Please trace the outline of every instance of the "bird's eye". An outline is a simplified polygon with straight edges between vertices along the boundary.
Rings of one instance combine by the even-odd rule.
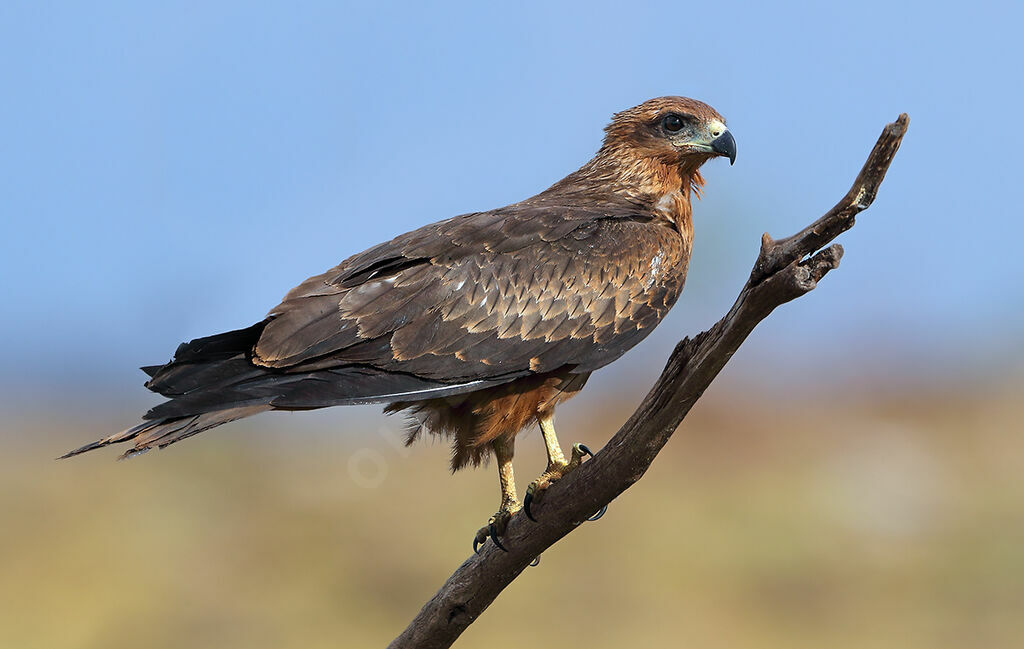
[[[665,129],[670,132],[677,132],[683,128],[683,120],[679,115],[673,114],[669,114],[663,118],[662,124]]]

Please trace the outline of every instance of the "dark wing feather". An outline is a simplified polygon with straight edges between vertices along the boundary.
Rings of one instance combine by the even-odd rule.
[[[337,267],[300,285],[274,310],[254,350],[258,365],[292,373],[343,367],[354,362],[388,373],[400,373],[443,384],[521,376],[525,372],[545,372],[571,365],[586,373],[613,361],[650,332],[672,304],[682,288],[686,258],[681,237],[671,228],[622,213],[626,206],[593,207],[523,203],[491,212],[460,216],[417,230],[350,258]]]

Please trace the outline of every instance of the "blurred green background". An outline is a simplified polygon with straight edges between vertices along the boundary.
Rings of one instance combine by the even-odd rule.
[[[1021,2],[784,3],[574,2],[505,6],[474,3],[15,2],[0,7],[0,199],[3,316],[0,320],[0,649],[383,646],[398,633],[469,552],[472,535],[498,505],[494,467],[449,475],[444,443],[401,447],[403,423],[370,407],[265,416],[232,424],[161,452],[118,463],[110,451],[54,462],[68,449],[130,425],[155,401],[135,367],[166,361],[180,341],[255,323],[292,286],[359,250],[424,223],[525,198],[577,168],[593,153],[610,114],[657,95],[684,94],[707,101],[726,116],[740,146],[737,165],[707,164],[707,196],[695,206],[696,241],[687,290],[662,327],[559,411],[560,437],[600,447],[639,403],[677,339],[708,327],[727,310],[750,270],[762,231],[785,237],[818,216],[844,194],[882,127],[905,110],[913,121],[875,204],[842,239],[847,255],[815,292],[774,312],[749,338],[641,482],[613,503],[605,519],[582,526],[523,574],[465,634],[458,646],[498,648],[539,645],[791,648],[855,647],[1015,649],[1024,645],[1024,265],[1019,263],[1021,158]],[[544,468],[540,435],[529,433],[518,446],[516,469],[521,488]]]

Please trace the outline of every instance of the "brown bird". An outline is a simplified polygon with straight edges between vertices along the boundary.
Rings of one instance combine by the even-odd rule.
[[[462,215],[417,229],[358,254],[291,290],[264,320],[250,327],[182,343],[166,365],[142,368],[151,377],[145,387],[170,399],[147,412],[140,424],[67,453],[66,457],[118,442],[132,442],[126,456],[165,446],[221,424],[269,410],[301,410],[348,404],[385,403],[387,412],[407,411],[413,424],[408,444],[426,431],[453,439],[452,470],[484,461],[492,451],[497,459],[502,494],[500,509],[474,538],[474,548],[489,536],[497,546],[511,516],[520,509],[512,466],[515,436],[537,421],[547,447],[548,469],[526,491],[526,514],[550,484],[578,466],[589,449],[577,443],[567,461],[556,438],[553,422],[555,406],[578,393],[593,371],[613,362],[648,335],[674,305],[682,290],[692,246],[691,198],[704,184],[698,169],[713,156],[736,157],[736,145],[721,116],[707,104],[684,97],[661,97],[614,115],[598,154],[578,170],[532,198],[490,211]]]

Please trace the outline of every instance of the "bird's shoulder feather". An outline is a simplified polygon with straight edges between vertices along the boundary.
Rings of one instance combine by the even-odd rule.
[[[533,200],[492,211],[459,216],[415,230],[357,255],[294,288],[274,311],[254,351],[256,363],[291,372],[360,363],[389,372],[401,372],[441,382],[539,373],[570,365],[587,372],[614,360],[643,337],[659,322],[681,291],[688,251],[676,232],[655,222],[655,216],[636,206],[609,201],[580,204]]]

